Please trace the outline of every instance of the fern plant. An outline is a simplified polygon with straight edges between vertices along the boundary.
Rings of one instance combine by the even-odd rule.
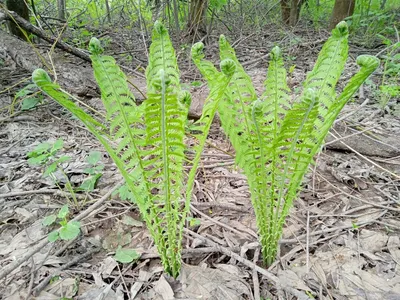
[[[215,72],[217,82],[213,86],[207,99],[200,120],[194,124],[197,140],[194,147],[185,146],[185,126],[191,98],[189,93],[181,89],[179,79],[179,71],[175,54],[167,31],[161,23],[156,22],[153,31],[148,66],[146,70],[147,84],[147,98],[141,106],[137,105],[133,95],[128,87],[125,74],[121,71],[112,57],[103,55],[99,41],[95,38],[91,40],[89,47],[95,78],[101,90],[101,96],[106,112],[106,116],[98,115],[93,116],[77,104],[78,100],[61,89],[59,85],[53,82],[45,71],[40,69],[34,71],[33,80],[38,87],[77,117],[101,143],[115,163],[125,180],[155,243],[165,271],[174,277],[178,276],[181,264],[182,234],[184,224],[188,213],[194,179],[210,126],[217,109],[218,102],[223,98],[235,69],[235,63],[228,59],[221,61],[221,72]],[[186,149],[195,153],[195,158],[191,160],[185,157]],[[185,163],[191,167],[189,174],[185,177],[184,168]]]
[[[292,104],[290,100],[290,91],[286,83],[286,75],[280,48],[275,46],[271,52],[264,93],[258,97],[249,77],[236,58],[234,50],[223,35],[220,39],[220,59],[232,59],[237,67],[222,101],[219,102],[218,109],[223,129],[229,138],[236,152],[236,161],[247,177],[256,219],[264,262],[269,265],[275,260],[279,241],[285,221],[291,207],[299,192],[303,178],[316,153],[319,151],[330,128],[343,107],[366,79],[379,65],[379,60],[372,56],[362,55],[357,58],[357,63],[361,68],[357,74],[351,78],[340,95],[336,96],[335,87],[344,68],[348,52],[348,28],[346,22],[342,22],[332,31],[332,35],[323,46],[313,70],[307,75],[302,95]],[[214,66],[199,55],[193,55],[194,61],[207,81],[211,90],[215,85],[218,72]]]

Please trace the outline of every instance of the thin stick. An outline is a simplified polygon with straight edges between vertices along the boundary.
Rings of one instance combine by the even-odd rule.
[[[249,234],[248,232],[242,232],[236,229],[235,229],[228,225],[212,218],[195,208],[191,203],[190,206],[190,207],[192,211],[208,220],[209,220],[214,223],[235,233],[239,235],[240,236],[245,236]],[[256,238],[258,237],[257,234],[253,233],[251,235]]]
[[[252,273],[253,282],[254,294],[254,298],[255,300],[259,300],[261,299],[260,294],[260,288],[259,283],[258,272],[254,269]],[[253,259],[253,263],[256,264],[258,260],[260,252],[260,248],[258,246],[255,250],[254,258]]]
[[[370,159],[363,155],[359,152],[342,141],[339,142],[341,143],[349,149],[354,152],[354,153],[362,158],[375,166],[380,169],[386,172],[397,179],[400,179],[400,176],[384,168]],[[330,134],[333,136],[336,138],[337,138],[334,134]]]
[[[35,270],[35,266],[33,258],[31,258],[31,274],[30,281],[28,287],[28,291],[26,295],[25,300],[28,300],[32,291],[34,280],[35,275],[36,271]]]
[[[86,258],[99,251],[101,250],[98,248],[94,248],[85,253],[81,255],[76,257],[69,262],[65,264],[57,269],[51,274],[46,277],[34,290],[33,294],[34,296],[38,296],[43,289],[48,285],[52,278],[61,274],[62,271],[65,270],[71,266]]]
[[[21,196],[25,196],[35,194],[53,194],[59,191],[57,190],[59,189],[38,189],[40,190],[22,191],[16,192],[12,192],[5,194],[0,194],[0,198],[5,198]]]
[[[310,273],[309,272],[309,237],[310,229],[309,231],[310,216],[309,211],[307,211],[307,215],[306,232],[306,274]]]
[[[246,266],[253,270],[255,270],[269,280],[274,283],[277,289],[282,289],[287,292],[294,296],[299,300],[312,300],[304,292],[299,291],[292,287],[288,286],[284,282],[280,282],[279,278],[273,274],[262,268],[250,261],[231,251],[226,248],[221,246],[214,242],[188,229],[184,229],[184,232],[195,237],[200,239],[204,241],[209,245],[216,248],[219,252],[231,257]]]

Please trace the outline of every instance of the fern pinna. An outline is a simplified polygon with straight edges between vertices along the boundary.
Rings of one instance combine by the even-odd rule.
[[[170,275],[177,277],[180,271],[183,227],[188,213],[194,179],[208,132],[219,102],[224,95],[235,69],[235,63],[228,59],[221,63],[222,72],[214,71],[219,81],[210,90],[210,94],[206,101],[203,115],[196,124],[196,147],[191,147],[196,157],[191,161],[185,157],[185,150],[189,148],[185,144],[185,127],[191,97],[189,93],[181,90],[179,79],[179,71],[174,51],[167,31],[161,23],[156,22],[154,26],[148,66],[146,70],[148,95],[143,104],[137,105],[133,95],[128,87],[125,76],[112,57],[103,55],[98,39],[92,39],[89,46],[95,78],[101,90],[101,96],[107,115],[100,121],[101,116],[93,117],[77,104],[77,99],[62,90],[58,84],[52,82],[45,70],[37,69],[33,74],[33,80],[37,86],[82,121],[104,147],[114,161],[126,182],[154,240],[164,268]],[[189,175],[185,179],[184,172],[184,162],[192,167]]]
[[[290,103],[290,91],[286,82],[286,74],[280,49],[274,46],[270,54],[270,59],[264,93],[258,98],[249,78],[238,61],[232,48],[222,35],[220,39],[220,59],[229,58],[235,62],[236,70],[218,109],[220,115],[222,127],[235,148],[237,165],[242,168],[247,177],[253,206],[255,211],[260,242],[265,263],[269,265],[274,261],[285,220],[299,191],[303,178],[341,109],[365,80],[378,66],[380,60],[371,56],[361,56],[356,61],[362,68],[349,82],[339,97],[336,97],[335,88],[346,63],[348,48],[348,30],[346,22],[340,22],[333,31],[331,36],[323,46],[313,70],[308,74],[302,95],[294,103]],[[213,69],[199,57],[193,60],[207,80],[210,87],[214,85]]]

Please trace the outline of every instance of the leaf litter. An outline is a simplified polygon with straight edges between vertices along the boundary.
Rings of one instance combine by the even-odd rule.
[[[380,116],[371,102],[361,107],[362,98],[346,106],[341,116],[351,115],[335,126],[335,137],[330,137],[325,151],[318,157],[316,166],[306,178],[303,191],[290,213],[280,245],[280,261],[267,268],[281,280],[299,290],[308,292],[320,299],[400,299],[399,182],[393,174],[400,174],[399,148],[400,121],[391,115]],[[253,299],[254,290],[252,270],[217,249],[209,249],[203,239],[186,236],[182,274],[175,282],[164,276],[155,248],[142,222],[131,205],[114,196],[82,221],[83,234],[71,243],[59,242],[45,246],[5,278],[0,293],[6,299],[24,299],[30,291],[30,281],[34,288],[59,268],[92,248],[99,247],[100,251],[65,269],[42,290],[36,299],[59,299],[63,297],[75,297],[82,300],[97,299],[124,299],[124,295],[137,299]],[[56,213],[65,204],[65,200],[52,181],[42,178],[39,169],[28,166],[26,154],[34,149],[37,144],[46,141],[64,140],[63,154],[72,157],[64,169],[77,187],[85,178],[86,159],[91,151],[101,151],[100,146],[56,105],[47,103],[48,110],[41,109],[24,111],[25,120],[11,119],[1,124],[0,165],[0,264],[2,268],[19,258],[48,235],[41,223],[45,217]],[[230,250],[251,261],[258,246],[255,236],[257,231],[246,180],[232,163],[232,149],[216,122],[210,133],[209,142],[213,145],[206,149],[195,185],[192,217],[200,221],[191,223],[190,229],[213,242]],[[88,205],[103,195],[121,180],[110,160],[105,157],[103,175],[98,180],[95,190],[84,198]],[[273,284],[258,273],[261,296],[276,299],[283,293],[275,289]],[[261,92],[265,73],[264,65],[251,66],[249,73]],[[293,90],[304,78],[303,66],[298,64],[289,80]],[[130,263],[118,263],[114,257],[117,249],[130,249],[125,254],[139,260]],[[306,48],[296,54],[305,68],[315,53],[314,49]],[[194,104],[201,108],[205,86],[191,88],[197,90]],[[245,45],[236,48],[239,58],[249,56]],[[86,100],[93,106],[98,106],[98,99],[93,98]],[[365,87],[365,97],[373,98],[372,91]],[[28,192],[17,196],[5,196],[14,192]],[[146,85],[138,79],[131,78],[141,87]],[[8,104],[6,98],[0,97],[2,105]],[[46,189],[47,193],[29,193]],[[131,249],[141,254],[139,259]]]

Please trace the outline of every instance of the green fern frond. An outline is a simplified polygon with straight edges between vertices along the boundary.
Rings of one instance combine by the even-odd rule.
[[[187,147],[184,142],[185,134],[185,125],[191,100],[190,93],[181,90],[179,83],[179,74],[174,50],[166,30],[160,23],[155,23],[149,57],[149,64],[146,70],[148,89],[148,96],[143,105],[137,106],[134,98],[127,85],[125,76],[112,57],[102,55],[103,50],[98,40],[92,39],[89,46],[95,77],[101,89],[103,102],[107,112],[104,121],[100,122],[88,114],[72,101],[73,97],[62,91],[58,85],[52,83],[48,75],[42,70],[34,71],[33,78],[37,86],[79,118],[103,145],[118,167],[134,197],[141,214],[156,245],[165,271],[176,278],[179,274],[181,264],[182,236],[183,228],[188,212],[196,169],[214,116],[219,102],[224,96],[236,65],[228,59],[221,63],[222,73],[216,72],[217,83],[213,87],[204,108],[204,114],[196,124],[199,134],[195,134],[199,144],[192,149],[195,153],[195,160],[191,162],[185,157],[184,152]],[[193,166],[186,186],[184,186],[184,165],[186,161]],[[186,198],[184,207],[181,202]]]
[[[279,173],[283,171],[277,167],[282,164],[281,155],[277,154],[277,150],[273,145],[281,130],[281,125],[285,117],[287,112],[291,107],[289,94],[290,90],[287,84],[287,79],[282,57],[281,50],[277,46],[272,49],[270,56],[270,60],[268,69],[267,78],[264,83],[266,89],[262,96],[262,105],[258,117],[252,121],[256,124],[259,142],[255,147],[260,150],[260,157],[264,156],[262,166],[264,168],[263,177],[266,182],[264,186],[268,187],[265,192],[267,195],[262,196],[271,199],[276,199],[277,180],[282,174]],[[273,206],[266,208],[268,211],[268,216],[273,215]],[[255,172],[250,170],[248,174],[255,174]]]
[[[230,59],[235,63],[236,69],[229,86],[228,91],[228,97],[225,101],[221,101],[219,111],[222,126],[225,132],[228,136],[236,152],[236,162],[240,167],[244,167],[246,163],[246,158],[244,154],[248,152],[249,150],[247,146],[248,142],[248,138],[251,134],[252,126],[251,115],[253,102],[257,100],[257,96],[253,85],[249,76],[244,70],[237,58],[234,50],[222,34],[219,41],[220,51],[220,56],[221,60]]]
[[[319,115],[319,101],[317,94],[314,90],[305,91],[303,100],[299,103],[295,104],[287,114],[282,125],[281,132],[273,147],[276,148],[277,154],[284,157],[284,165],[279,166],[282,172],[277,185],[279,191],[276,196],[278,209],[281,210],[279,214],[275,214],[275,218],[273,222],[274,229],[271,231],[276,234],[280,234],[283,223],[296,196],[302,180],[313,158],[312,151],[318,140],[313,134],[315,131],[315,123]],[[279,239],[280,235],[275,237]]]
[[[309,135],[314,129],[314,123],[318,113],[318,101],[313,91],[309,90],[305,95],[302,101],[295,104],[291,110],[289,110],[282,124],[278,135],[271,146],[263,140],[264,135],[259,133],[260,131],[256,130],[259,136],[259,154],[258,159],[260,162],[255,167],[251,164],[246,173],[250,181],[255,181],[249,187],[258,187],[251,190],[256,208],[261,210],[255,215],[258,217],[257,223],[263,224],[259,231],[260,238],[263,246],[262,251],[264,258],[269,265],[275,259],[276,247],[281,234],[280,219],[291,206],[292,199],[289,199],[286,194],[286,187],[295,173],[300,171],[303,166],[304,157],[310,157],[310,148],[313,144],[309,144]],[[264,114],[258,113],[259,117],[254,119],[256,124],[263,119]],[[268,157],[262,152],[270,152]],[[268,161],[263,160],[263,156],[268,158]],[[264,201],[261,199],[269,199],[269,201]],[[307,171],[308,163],[305,167]]]
[[[330,107],[336,98],[335,88],[345,65],[348,53],[348,27],[346,21],[341,21],[332,32],[332,36],[327,41],[324,45],[320,53],[313,69],[308,75],[304,84],[304,90],[314,89],[317,93],[317,98],[320,99],[320,117],[317,121],[317,127],[321,127],[324,123],[324,119]]]
[[[196,143],[192,149],[195,154],[191,164],[191,169],[189,173],[187,182],[185,207],[183,216],[183,219],[186,219],[187,212],[189,211],[190,200],[192,196],[193,188],[197,170],[210,128],[211,128],[212,122],[218,109],[219,104],[225,97],[228,87],[236,68],[235,64],[231,59],[227,59],[221,62],[220,67],[222,72],[218,72],[214,75],[215,81],[204,104],[201,117],[191,128],[196,133],[192,135],[196,138]],[[181,222],[181,230],[184,224]],[[184,231],[180,230],[180,234]]]
[[[156,93],[157,85],[154,85],[154,81],[159,80],[160,69],[164,70],[166,80],[170,81],[168,85],[169,93],[179,93],[181,89],[179,77],[180,76],[174,49],[170,40],[169,35],[167,30],[161,22],[156,21],[152,33],[152,42],[149,53],[149,62],[146,69],[147,91],[148,94],[152,94]]]
[[[286,113],[291,107],[289,94],[290,90],[287,83],[286,71],[284,67],[281,51],[279,47],[275,46],[270,53],[270,60],[268,69],[267,78],[264,83],[265,89],[266,89],[261,98],[265,104],[263,106],[263,110],[265,117],[265,123],[272,123],[272,126],[268,126],[269,133],[265,133],[272,142],[280,130],[280,125],[286,114]]]
[[[132,188],[135,187],[135,180],[131,179],[138,176],[135,171],[135,169],[130,173],[126,170],[124,161],[121,160],[115,152],[111,145],[113,144],[106,133],[106,127],[84,111],[83,109],[79,107],[71,100],[73,97],[64,91],[55,83],[53,83],[47,73],[43,69],[38,69],[33,72],[32,77],[33,81],[41,90],[52,98],[78,118],[101,143],[114,161],[131,190],[136,199],[141,199],[143,196],[138,189]]]
[[[290,183],[286,195],[286,199],[295,199],[304,176],[307,171],[307,167],[311,164],[316,153],[320,150],[321,146],[338,115],[344,106],[361,85],[372,73],[379,65],[379,59],[373,56],[362,55],[357,58],[357,63],[361,68],[359,72],[352,77],[337,100],[332,104],[325,116],[325,120],[322,127],[318,128],[314,125],[306,140],[302,141],[302,151],[297,154],[296,164],[294,166],[294,170],[293,174],[290,178]],[[291,206],[284,205],[279,223],[279,226],[283,226],[284,220],[288,213]],[[317,116],[318,119],[321,116]]]
[[[348,49],[348,31],[346,23],[340,23],[323,47],[312,72],[308,74],[300,100],[291,107],[289,100],[289,90],[286,83],[286,74],[279,49],[275,47],[271,53],[271,59],[265,84],[266,91],[259,100],[255,101],[249,82],[242,68],[238,67],[229,86],[230,97],[221,103],[219,110],[223,126],[233,145],[239,158],[239,165],[247,176],[258,227],[264,260],[269,264],[275,259],[277,244],[281,234],[285,219],[299,190],[304,176],[313,160],[336,116],[360,84],[376,67],[376,62],[368,69],[364,68],[352,79],[336,102],[335,88],[346,61]],[[239,64],[232,49],[223,37],[220,41],[221,57],[229,57]],[[371,63],[370,59],[361,59],[362,62]],[[237,120],[241,120],[242,125],[236,125]]]
[[[152,192],[150,203],[152,207],[158,207],[150,213],[154,221],[151,225],[157,233],[155,238],[158,250],[161,255],[163,265],[167,272],[175,277],[179,275],[181,258],[180,254],[181,250],[180,228],[179,224],[183,223],[181,206],[183,183],[183,166],[185,146],[184,142],[185,132],[185,124],[191,99],[187,93],[181,91],[179,80],[179,72],[174,50],[167,31],[161,23],[155,22],[149,54],[149,62],[146,72],[148,97],[144,104],[146,131],[146,146],[142,150],[142,154],[145,161],[143,165],[146,179]]]
[[[99,55],[102,52],[100,43],[96,38],[92,38],[89,45],[89,49],[93,50],[91,57],[95,78],[98,83],[101,90],[102,100],[107,112],[107,119],[110,120],[110,133],[117,145],[114,150],[120,159],[124,161],[124,167],[128,172],[132,173],[134,185],[129,188],[138,190],[141,196],[136,201],[142,211],[146,211],[148,205],[149,189],[144,178],[144,170],[142,161],[140,155],[140,141],[144,139],[144,132],[140,125],[142,122],[141,110],[137,107],[134,97],[127,84],[126,76],[120,69],[113,58],[109,56]]]
[[[191,128],[195,133],[193,135],[197,140],[197,144],[194,145],[193,149],[195,153],[195,157],[192,161],[192,168],[188,176],[187,193],[186,191],[187,199],[186,203],[188,203],[191,196],[194,181],[200,159],[212,122],[217,111],[218,110],[219,102],[223,100],[229,84],[235,71],[236,65],[231,59],[227,59],[221,62],[220,67],[222,72],[218,72],[214,75],[216,79],[204,104],[201,117]]]
[[[206,60],[205,61],[204,49],[204,45],[202,42],[198,42],[193,45],[191,49],[191,53],[192,59],[195,64],[203,76],[207,81],[207,82],[211,89],[211,85],[218,82],[216,79],[219,73],[217,69],[215,67],[210,61]]]
[[[325,138],[330,128],[344,106],[351,98],[354,94],[368,77],[376,70],[380,63],[379,59],[377,57],[368,55],[360,55],[356,61],[361,68],[358,73],[353,76],[345,87],[343,91],[335,102],[330,108],[327,114],[326,121],[322,127],[320,131],[323,138],[320,142],[320,145]],[[319,149],[319,144],[313,151],[314,155]]]

